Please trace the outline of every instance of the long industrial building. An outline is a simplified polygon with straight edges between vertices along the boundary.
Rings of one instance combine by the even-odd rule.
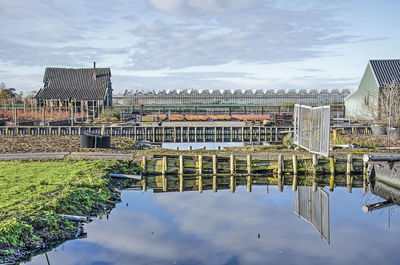
[[[184,90],[138,91],[125,91],[123,98],[123,105],[132,105],[146,112],[159,111],[182,112],[232,113],[261,112],[279,111],[281,107],[285,108],[289,105],[297,103],[311,106],[330,105],[343,105],[344,99],[351,92],[347,89],[342,90],[334,89],[330,90],[326,89],[318,90],[314,89],[310,90],[302,89],[298,90],[248,90],[208,90],[186,89]]]

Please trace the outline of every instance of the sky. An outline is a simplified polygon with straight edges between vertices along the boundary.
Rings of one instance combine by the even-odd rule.
[[[400,37],[398,33],[400,1],[396,0],[301,0],[95,0],[0,0],[0,81],[25,93],[40,89],[43,85],[42,78],[46,67],[91,68],[96,60],[96,67],[111,67],[113,92],[122,92],[126,90],[197,89],[321,89],[327,88],[356,89],[369,59],[400,59]]]

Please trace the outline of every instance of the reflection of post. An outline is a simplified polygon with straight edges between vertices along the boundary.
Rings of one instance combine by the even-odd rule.
[[[367,187],[368,183],[367,174],[368,167],[368,163],[363,160],[363,192],[366,193],[368,188]]]
[[[252,175],[251,177],[252,169],[252,159],[251,155],[248,154],[247,157],[247,172],[249,175],[247,177],[247,191],[250,192],[252,191]]]
[[[212,161],[213,167],[213,192],[217,192],[217,174],[216,176],[217,172],[217,157],[216,155],[212,155],[212,157],[213,163]]]
[[[179,187],[180,192],[183,192],[184,183],[183,181],[184,165],[183,155],[179,155],[179,175],[180,185],[180,189]]]
[[[199,161],[198,162],[199,181],[199,190],[201,194],[203,190],[203,178],[202,174],[203,164],[203,155],[199,155],[198,158]]]
[[[50,265],[50,263],[47,252],[46,251],[45,255],[47,263],[47,265]]]
[[[232,154],[230,156],[230,174],[231,172],[230,181],[230,190],[233,194],[235,192],[236,186],[234,172],[235,174],[235,165],[236,161],[235,156],[236,155]]]
[[[167,158],[168,157],[164,156],[162,162],[162,175],[163,191],[166,192],[167,190],[167,180],[165,175],[167,168]]]
[[[142,168],[143,184],[143,191],[146,192],[147,190],[147,176],[146,172],[147,168],[147,163],[146,156],[143,156],[142,163]]]
[[[371,213],[373,211],[387,207],[394,205],[392,201],[391,200],[387,200],[385,201],[376,203],[362,206],[362,211],[365,213]]]
[[[297,189],[297,177],[298,173],[297,166],[297,157],[294,153],[292,157],[293,163],[293,176],[292,191],[296,191]]]
[[[335,180],[335,176],[333,175],[331,175],[329,181],[329,189],[332,193],[334,190],[335,182],[334,178]]]
[[[352,168],[352,161],[353,159],[352,154],[348,154],[347,157],[346,176],[346,180],[347,190],[350,194],[352,191],[352,179],[353,177],[351,176]]]
[[[283,166],[284,162],[283,155],[279,155],[278,158],[278,168],[277,170],[278,174],[278,178],[277,182],[278,186],[278,190],[281,192],[283,192],[283,184],[282,186],[283,182],[282,178]]]

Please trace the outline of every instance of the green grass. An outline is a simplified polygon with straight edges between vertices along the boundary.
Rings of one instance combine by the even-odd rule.
[[[0,250],[7,254],[7,248],[24,246],[45,240],[48,235],[55,237],[62,235],[66,231],[74,229],[74,224],[56,215],[58,213],[77,215],[88,215],[92,210],[96,209],[108,201],[111,194],[109,187],[109,179],[105,177],[108,172],[126,172],[137,173],[138,168],[130,162],[104,161],[66,161],[26,162],[13,161],[9,162],[0,162]],[[43,235],[37,231],[46,231],[46,235]]]

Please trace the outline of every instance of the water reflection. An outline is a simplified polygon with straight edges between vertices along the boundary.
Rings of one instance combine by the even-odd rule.
[[[306,186],[301,186],[303,187],[298,187],[298,191],[294,195],[294,204],[293,208],[295,213],[314,226],[316,230],[320,232],[321,238],[324,238],[330,244],[330,226],[329,203],[329,194],[325,191],[319,187],[316,191],[313,191],[312,187]]]
[[[393,227],[389,232],[382,224],[383,216],[378,214],[365,215],[359,210],[364,198],[362,189],[354,188],[351,194],[344,188],[336,188],[335,192],[329,193],[331,210],[330,216],[332,229],[331,244],[323,244],[319,234],[313,227],[293,213],[293,197],[313,191],[299,186],[296,194],[286,187],[280,193],[277,186],[254,186],[251,193],[247,192],[246,186],[238,186],[235,194],[227,190],[196,192],[149,192],[127,191],[122,194],[123,202],[114,209],[108,219],[98,219],[87,225],[86,230],[89,236],[85,239],[70,241],[47,254],[52,264],[323,264],[375,264],[380,263],[397,264],[400,256],[397,250],[397,244],[400,231],[398,227]],[[42,255],[34,258],[29,264],[46,264],[46,256]],[[306,202],[306,196],[299,199]],[[268,195],[265,188],[269,189]]]

